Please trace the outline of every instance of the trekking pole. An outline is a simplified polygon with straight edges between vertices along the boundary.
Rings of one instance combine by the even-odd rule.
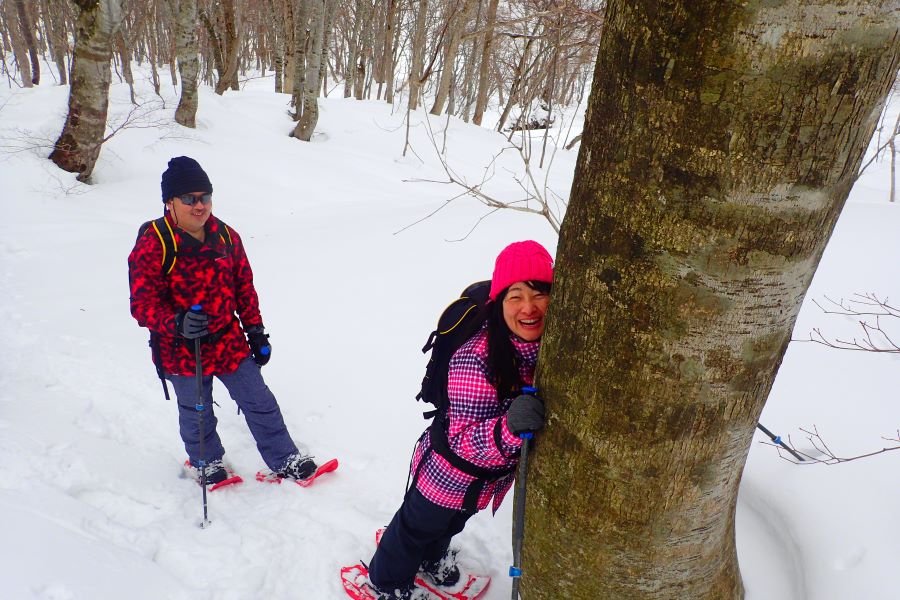
[[[207,528],[211,523],[208,519],[207,490],[206,484],[205,435],[205,422],[204,417],[205,409],[203,397],[203,374],[201,356],[201,342],[199,337],[194,339],[195,362],[196,366],[197,398],[197,402],[195,408],[199,414],[200,456],[198,463],[200,470],[200,483],[202,490],[203,519],[199,528]],[[192,312],[199,312],[203,309],[201,305],[197,304],[190,307]]]
[[[513,564],[509,569],[509,575],[512,579],[512,600],[518,600],[520,581],[522,573],[521,564],[521,557],[524,535],[525,521],[525,506],[528,452],[533,432],[527,431],[518,435],[522,440],[522,445],[516,482],[515,498],[513,510]],[[534,394],[537,390],[532,387],[523,387],[522,394]]]
[[[765,434],[776,444],[780,446],[788,452],[799,461],[806,461],[803,457],[795,451],[786,445],[782,440],[780,436],[777,436],[770,431],[760,423],[757,423],[757,427]]]

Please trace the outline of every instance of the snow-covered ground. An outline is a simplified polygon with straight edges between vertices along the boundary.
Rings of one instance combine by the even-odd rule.
[[[313,144],[288,138],[287,96],[273,94],[271,79],[255,79],[241,93],[201,91],[197,130],[186,130],[170,122],[178,98],[168,85],[162,102],[143,79],[136,92],[149,109],[105,144],[89,187],[44,159],[64,120],[68,88],[46,85],[30,90],[0,88],[0,193],[4,217],[0,226],[0,313],[5,342],[0,347],[0,597],[12,600],[203,599],[340,600],[339,566],[372,556],[374,530],[388,521],[403,495],[411,447],[424,425],[414,399],[424,366],[421,346],[438,313],[469,281],[489,277],[494,255],[510,241],[533,238],[555,249],[555,233],[540,217],[504,211],[493,214],[470,198],[447,203],[460,189],[426,180],[445,180],[420,110],[412,116],[411,150],[404,158],[405,114],[377,101],[325,99]],[[201,496],[196,484],[178,477],[184,457],[174,403],[164,401],[142,330],[129,315],[126,260],[139,224],[162,213],[158,181],[170,156],[191,155],[207,169],[215,188],[215,213],[240,232],[248,249],[274,351],[263,375],[278,398],[293,436],[321,459],[339,457],[341,469],[314,488],[264,485],[251,480],[262,462],[232,401],[217,382],[215,392],[226,457],[248,482],[209,495],[211,528],[200,530]],[[759,433],[745,471],[738,511],[738,547],[749,600],[889,600],[900,590],[899,451],[836,466],[796,466],[780,458]],[[897,355],[837,351],[796,342],[789,350],[761,422],[806,447],[800,427],[816,427],[837,454],[853,455],[888,446],[900,426],[900,407],[894,395]],[[836,335],[859,335],[853,320],[822,314],[808,299],[871,292],[890,297],[900,292],[895,263],[900,250],[900,207],[886,203],[885,163],[869,168],[865,189],[848,203],[808,296],[794,336],[803,339],[814,326]],[[497,133],[452,119],[432,118],[431,126],[452,167],[477,182],[493,156],[499,155],[489,189],[498,198],[519,198],[520,161]],[[486,600],[509,596],[511,501],[494,517],[478,514],[458,539],[465,565],[495,577]],[[567,197],[577,150],[556,152],[548,180],[550,188]],[[116,83],[112,90],[111,121],[120,124],[130,108],[126,86]]]

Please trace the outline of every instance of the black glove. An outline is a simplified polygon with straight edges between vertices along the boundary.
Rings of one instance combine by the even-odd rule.
[[[507,412],[507,427],[514,435],[518,435],[524,432],[531,431],[536,431],[543,428],[545,419],[545,409],[543,400],[539,396],[528,394],[523,394],[516,397],[512,402]]]
[[[268,340],[269,335],[264,332],[263,326],[254,326],[246,330],[248,343],[255,362],[260,366],[266,365],[269,361],[271,357],[271,345]]]
[[[180,312],[176,317],[176,329],[179,335],[191,340],[209,335],[208,326],[208,317],[206,313],[194,311]]]

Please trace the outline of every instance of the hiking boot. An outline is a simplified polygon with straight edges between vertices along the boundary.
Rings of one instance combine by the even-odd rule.
[[[443,587],[451,587],[455,585],[459,582],[461,574],[457,562],[458,549],[449,550],[441,559],[431,562],[422,562],[421,571],[437,585]]]
[[[428,591],[422,588],[413,585],[408,587],[388,590],[379,589],[372,586],[375,596],[375,600],[431,600],[432,596]]]
[[[275,473],[278,477],[297,480],[303,480],[308,478],[316,472],[317,466],[312,457],[297,453],[290,456],[283,467]]]
[[[206,475],[206,482],[207,486],[213,485],[221,482],[230,477],[222,459],[209,461],[204,468]],[[188,469],[192,477],[196,480],[198,484],[201,482],[201,474],[199,468],[186,461],[185,467]]]

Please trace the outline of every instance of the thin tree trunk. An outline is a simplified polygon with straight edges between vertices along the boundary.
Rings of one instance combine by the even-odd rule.
[[[273,55],[272,61],[274,70],[275,88],[275,93],[282,93],[283,89],[284,65],[284,20],[281,18],[282,10],[281,0],[268,0],[270,21],[269,25],[273,33],[272,51]]]
[[[131,53],[127,43],[121,30],[120,30],[115,37],[114,43],[122,64],[122,73],[125,81],[129,87],[130,96],[130,100],[133,105],[137,105],[134,86],[134,80],[132,70],[130,65],[131,61]]]
[[[197,0],[176,0],[178,4],[175,32],[178,69],[181,82],[181,90],[179,103],[174,116],[176,122],[186,127],[195,128],[199,100],[198,95],[199,51],[196,27],[198,11]]]
[[[526,67],[531,47],[535,39],[534,34],[538,30],[536,25],[534,30],[526,42],[523,51],[516,69],[507,100],[498,122],[496,129],[498,132],[502,131],[508,117],[519,96],[519,92],[528,69]]]
[[[356,53],[356,60],[353,78],[353,95],[357,100],[361,100],[366,96],[367,78],[371,72],[370,65],[372,58],[372,29],[373,13],[370,0],[360,0],[357,4],[359,27],[359,32]]]
[[[10,2],[5,7],[5,20],[8,25],[8,31],[11,47],[23,86],[27,88],[33,87],[30,62],[27,44],[25,42],[15,14],[15,8]],[[0,4],[0,9],[4,8],[4,4]]]
[[[68,81],[68,72],[66,62],[66,50],[67,46],[65,32],[65,18],[64,11],[58,10],[54,10],[51,12],[48,0],[41,0],[41,9],[42,17],[41,21],[44,27],[45,35],[49,50],[58,71],[61,85],[67,85]]]
[[[160,79],[157,67],[158,63],[158,41],[155,32],[155,17],[147,20],[146,32],[148,43],[148,63],[151,68],[151,79],[155,94],[160,97],[161,88]]]
[[[32,22],[29,16],[24,0],[15,0],[15,6],[22,35],[29,55],[31,66],[31,83],[38,86],[40,82],[40,62],[33,30]]]
[[[49,158],[64,171],[79,173],[78,180],[86,183],[89,179],[103,144],[108,107],[108,94],[111,78],[110,63],[113,39],[120,26],[122,18],[122,0],[73,0],[79,9],[76,25],[76,37],[67,118],[62,131]]]
[[[293,136],[303,141],[310,141],[316,126],[318,118],[318,110],[317,99],[320,82],[319,78],[322,59],[326,7],[324,0],[309,0],[308,28],[309,34],[308,48],[306,54],[306,68],[302,101],[302,113],[294,130]]]
[[[318,0],[302,0],[294,14],[294,29],[293,36],[295,47],[293,56],[294,72],[291,106],[295,108],[293,120],[299,121],[303,108],[303,99],[306,68],[307,53],[310,42],[309,24],[313,5]]]
[[[397,11],[397,0],[387,0],[385,26],[383,48],[383,78],[386,87],[385,92],[385,101],[393,105],[394,95],[393,89],[394,85],[394,42]]]
[[[448,33],[443,62],[443,67],[434,103],[429,113],[433,115],[441,115],[450,93],[450,86],[454,84],[455,68],[455,63],[461,39],[462,31],[468,20],[470,11],[474,0],[464,0],[461,8],[451,9],[452,11],[448,16]]]
[[[473,108],[474,100],[475,79],[474,75],[476,63],[480,63],[478,53],[481,48],[479,44],[479,40],[478,36],[473,36],[470,45],[470,49],[468,53],[464,53],[464,64],[465,66],[460,84],[463,89],[462,98],[463,105],[460,113],[453,112],[453,114],[460,114],[463,121],[469,123],[471,112]],[[478,29],[482,20],[482,4],[481,0],[475,0],[476,14],[474,21],[474,28]]]
[[[295,45],[299,42],[294,39],[294,9],[293,0],[284,0],[284,13],[285,17],[284,28],[285,41],[284,42],[284,54],[285,58],[284,67],[284,73],[283,92],[293,94],[295,87],[295,75],[296,71],[295,60]]]
[[[736,496],[755,427],[788,344],[801,303],[855,177],[900,63],[900,35],[896,2],[857,0],[853,2],[673,0],[658,4],[636,0],[609,0],[574,182],[557,253],[557,276],[536,379],[548,407],[548,425],[537,441],[530,466],[523,565],[523,596],[530,600],[731,600],[743,597],[734,539]]]
[[[348,98],[352,96],[354,92],[354,82],[356,78],[357,66],[362,23],[362,17],[364,0],[356,0],[353,21],[353,27],[349,34],[345,71],[344,90],[344,97]]]
[[[223,69],[215,88],[215,93],[222,96],[226,90],[233,86],[237,72],[240,46],[236,24],[234,0],[221,0],[222,11],[224,23],[224,37],[221,42],[223,57]]]
[[[331,42],[332,31],[336,12],[338,7],[338,0],[326,0],[325,4],[324,31],[322,39],[322,44],[319,79],[323,88],[322,92],[323,96],[327,94],[327,76],[328,64],[329,46]]]
[[[428,8],[428,0],[419,0],[415,24],[411,53],[411,64],[409,78],[409,89],[408,108],[410,111],[415,110],[418,106],[420,93],[420,89],[422,82],[422,71],[424,63],[425,49],[426,19]]]

